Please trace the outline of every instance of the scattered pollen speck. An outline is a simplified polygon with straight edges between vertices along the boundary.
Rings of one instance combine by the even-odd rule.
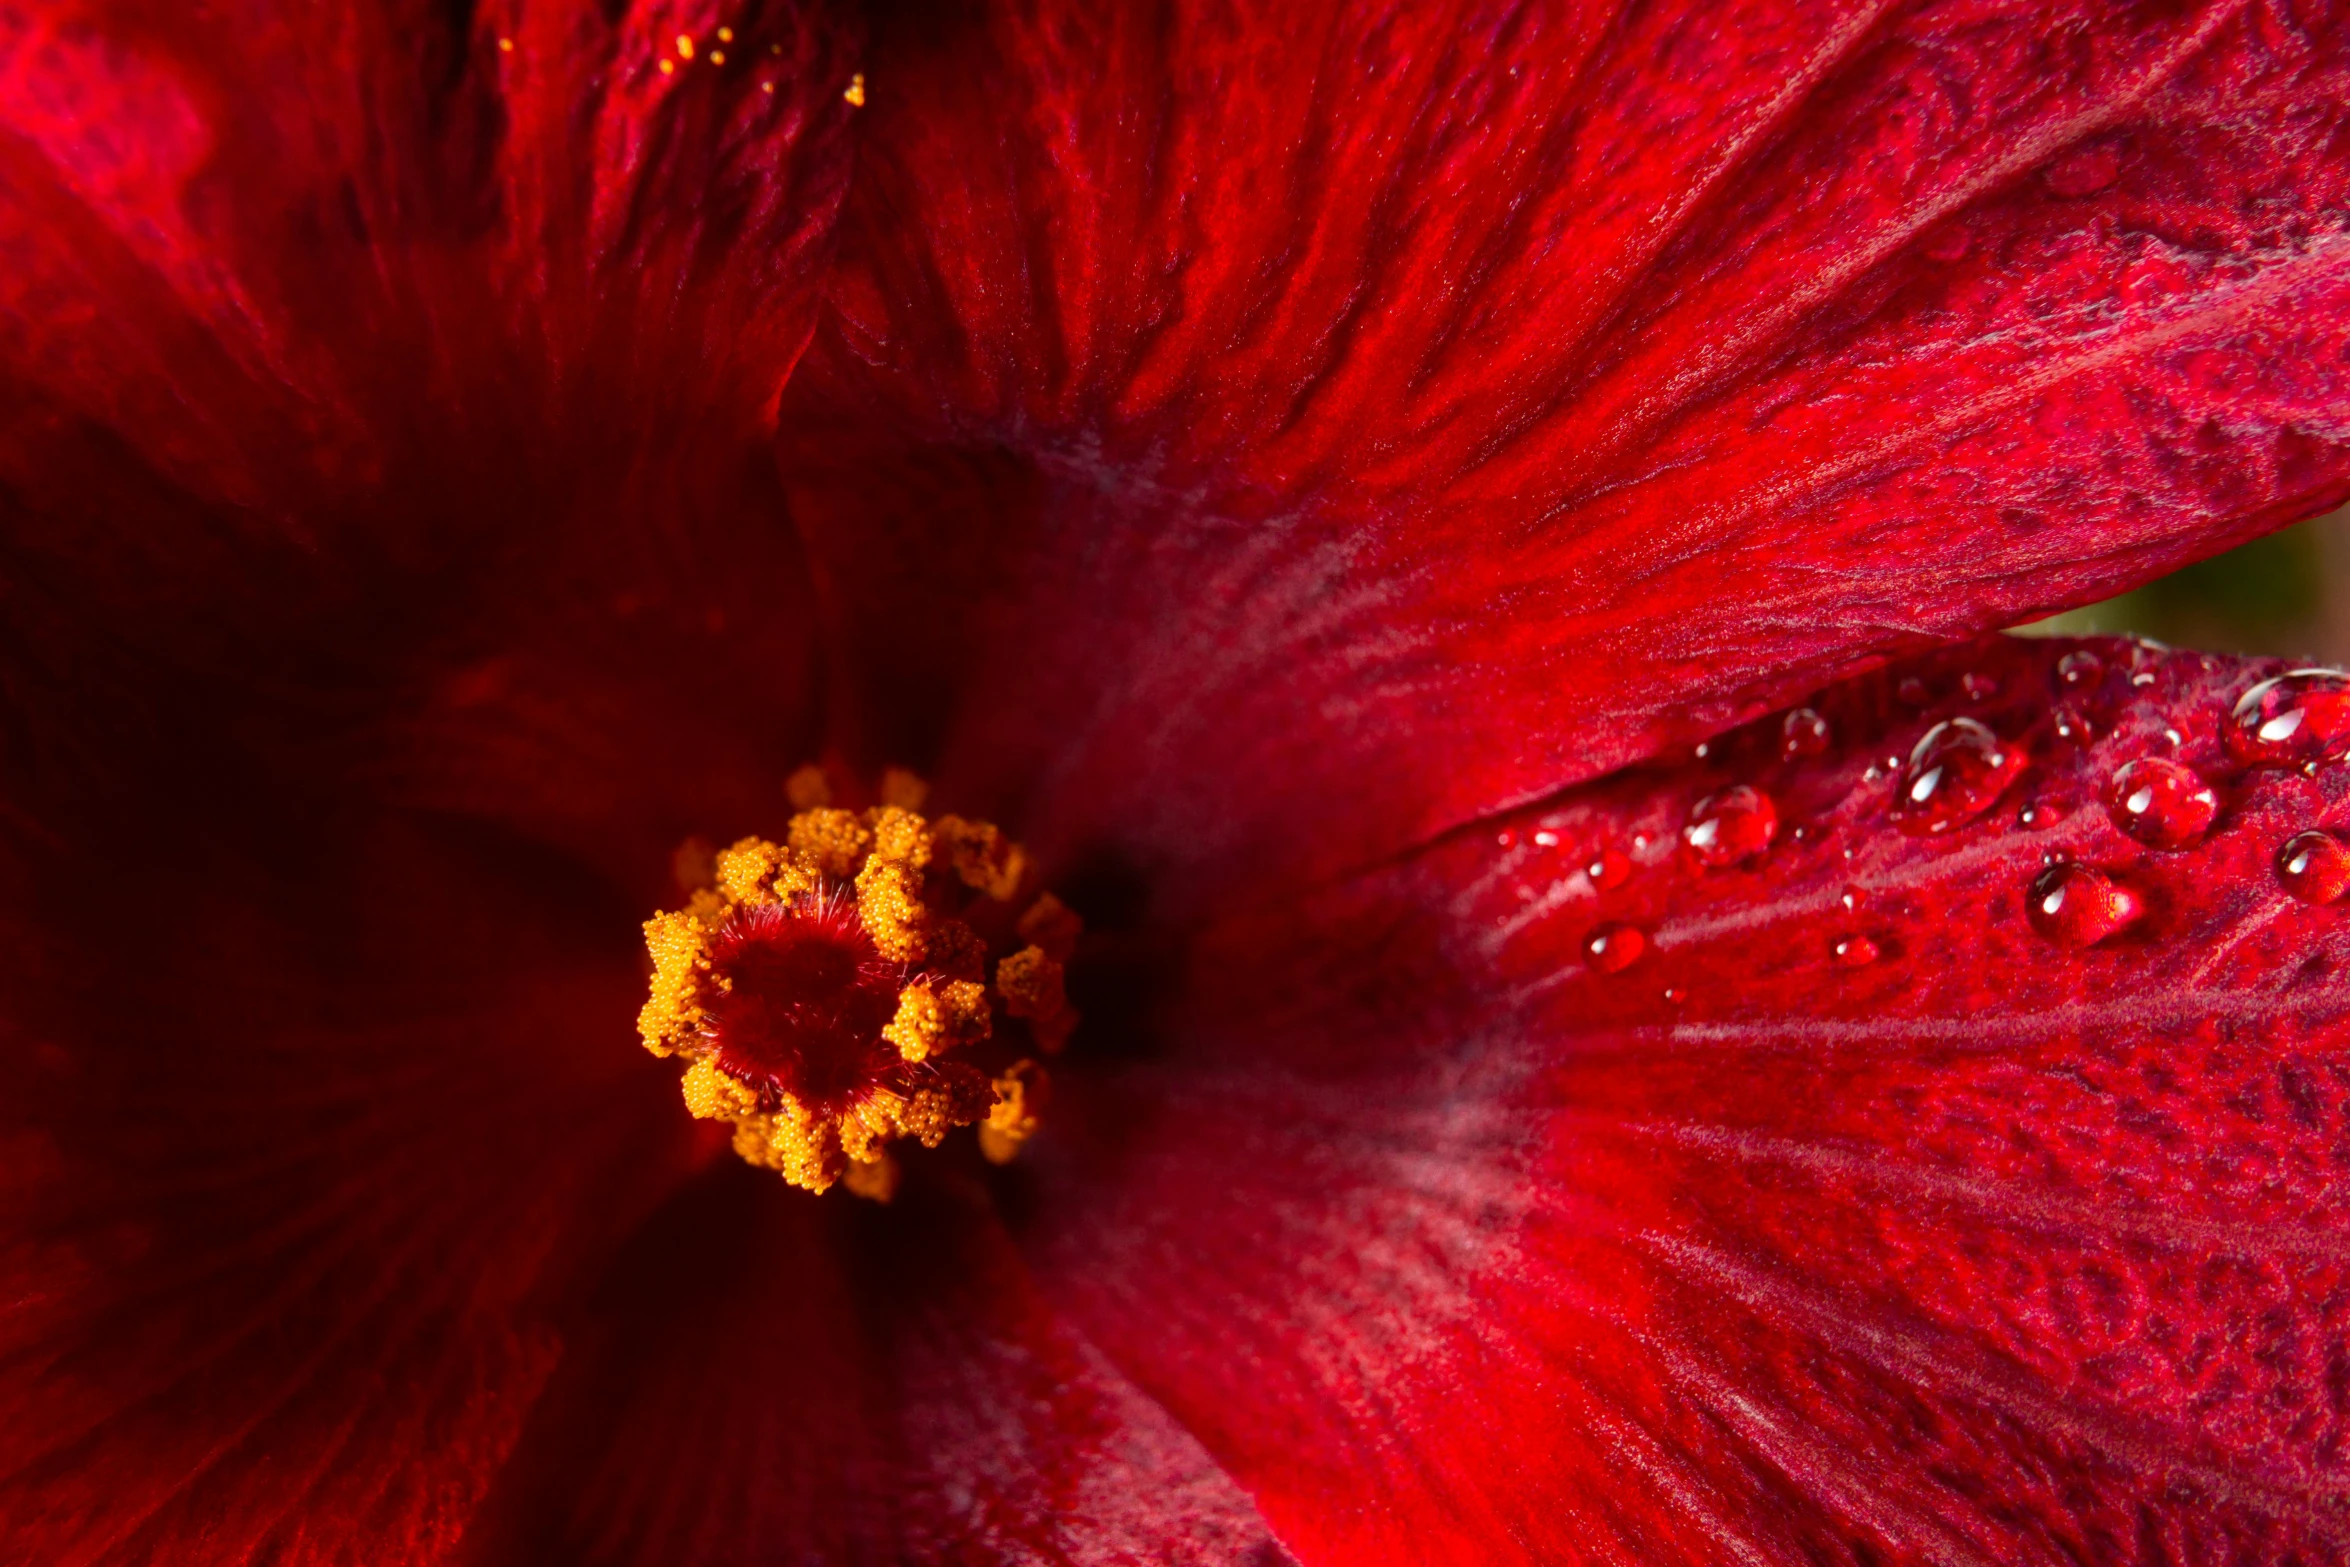
[[[511,53],[514,48],[513,40],[509,37],[500,37],[498,41],[498,47],[501,52]]]
[[[716,37],[722,43],[732,42],[734,37],[733,31],[730,27],[722,26],[716,30]]]
[[[659,63],[659,69],[663,75],[674,74],[674,63],[667,59],[661,59]]]
[[[683,59],[691,60],[695,52],[695,46],[692,37],[686,34],[679,34],[676,40],[676,52]]]
[[[710,62],[714,65],[724,65],[726,57],[723,50],[713,50],[710,55]]]
[[[866,103],[865,76],[861,72],[853,75],[850,83],[843,96],[852,107],[861,107]]]
[[[780,43],[771,43],[770,48],[771,55],[780,56],[782,52],[782,48]]]
[[[763,92],[770,94],[774,92],[774,84],[772,80],[762,82],[761,87]]]

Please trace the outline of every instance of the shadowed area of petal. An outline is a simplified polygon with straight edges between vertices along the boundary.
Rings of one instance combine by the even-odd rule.
[[[925,1179],[910,1183],[889,1206],[812,1200],[731,1161],[688,1188],[616,1262],[605,1286],[569,1331],[566,1357],[466,1545],[483,1564],[825,1561],[839,1563],[1129,1563],[1175,1561],[1274,1567],[1289,1561],[1247,1498],[1184,1430],[1123,1377],[1037,1292],[979,1193]]]
[[[1751,715],[1880,652],[1998,625],[2084,599],[2338,501],[2348,487],[2339,370],[2350,303],[2343,186],[2344,40],[2323,7],[1785,5],[1729,6],[1011,6],[947,22],[927,8],[877,28],[833,321],[787,395],[788,466],[843,644],[903,749],[950,695],[960,697],[942,773],[975,792],[1027,796],[1062,838],[1156,872],[1175,906],[1204,884],[1349,863]]]
[[[1114,1361],[1201,1436],[1305,1561],[1647,1561],[2274,1562],[2329,1559],[2350,1545],[2340,1318],[2350,1306],[2350,1223],[2340,1177],[2350,1110],[2350,938],[2341,909],[2289,893],[2343,889],[2279,852],[2301,832],[2350,832],[2350,776],[2240,765],[2220,737],[2237,697],[2278,668],[2107,641],[2086,647],[1994,639],[1822,693],[1808,719],[1717,736],[1700,760],[1632,772],[1463,834],[1289,910],[1212,933],[1191,957],[1167,1056],[1069,1086],[1038,1156],[1043,1193],[1030,1239],[1042,1276]],[[2183,768],[2176,800],[2213,791],[2209,831],[2157,849],[2203,815],[2108,781],[2132,761]],[[2115,895],[2092,923],[2050,893],[2095,884]]]
[[[23,743],[59,761],[76,719],[37,709],[125,700],[124,729],[176,699],[287,707],[285,685],[331,694],[305,730],[374,737],[363,761],[379,791],[504,822],[614,870],[656,863],[683,832],[731,827],[809,747],[806,576],[760,445],[775,392],[803,347],[848,165],[845,28],[805,7],[776,3],[730,19],[701,4],[428,6],[387,1],[348,7],[60,5],[0,15],[0,507],[10,562],[0,632],[27,676],[9,694]],[[678,69],[677,39],[735,33],[736,58]]]
[[[626,1025],[636,983],[626,902],[559,861],[481,828],[392,819],[352,832],[309,821],[290,795],[275,812],[275,841],[235,837],[220,817],[167,832],[133,818],[79,852],[11,856],[6,901],[11,952],[1,1035],[0,1250],[10,1282],[0,1333],[0,1556],[46,1564],[442,1560],[517,1434],[560,1348],[544,1309],[686,1174],[694,1145]]]

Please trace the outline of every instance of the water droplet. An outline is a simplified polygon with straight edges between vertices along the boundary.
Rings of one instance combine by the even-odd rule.
[[[1971,702],[1984,702],[1997,695],[2001,685],[1996,678],[1976,672],[1968,672],[1961,677],[1961,686],[1965,697]]]
[[[2071,748],[2086,750],[2094,740],[2094,731],[2088,718],[2074,705],[2060,702],[2054,705],[2051,712],[2053,730],[2058,740]]]
[[[1668,986],[1663,990],[1663,999],[1669,1004],[1679,1005],[1686,1000],[1686,991],[1680,987]]]
[[[1831,954],[1840,966],[1851,968],[1867,966],[1878,959],[1880,949],[1872,939],[1864,935],[1850,935],[1841,938],[1834,943]]]
[[[2180,731],[2173,727],[2166,727],[2163,733],[2163,737],[2167,744],[2175,748],[2183,742],[2183,737]]]
[[[1885,775],[1884,770],[1873,762],[1864,771],[1863,778],[1865,782],[1873,783],[1881,780]]]
[[[2018,825],[2027,829],[2036,828],[2044,818],[2044,811],[2036,804],[2025,806],[2018,815]]]
[[[2230,752],[2238,761],[2251,765],[2295,766],[2320,761],[2339,761],[2350,752],[2350,675],[2326,669],[2302,669],[2256,684],[2235,705],[2224,733]]]
[[[1849,886],[1842,892],[1839,902],[1848,911],[1856,911],[1866,902],[1866,895],[1859,887]]]
[[[1517,834],[1512,830],[1504,829],[1497,834],[1496,842],[1499,847],[1506,850],[1515,847],[1517,840]]]
[[[1636,832],[1633,838],[1633,844],[1635,851],[1642,851],[1648,848],[1651,842],[1651,835],[1644,832]]]
[[[2104,796],[2107,812],[2118,829],[2139,842],[2158,849],[2176,849],[2198,841],[2208,830],[2219,808],[2216,793],[2197,773],[2175,762],[2160,758],[2141,758],[2118,769],[2108,780]]]
[[[2026,896],[2026,914],[2032,926],[2044,939],[2061,946],[2086,947],[2098,943],[2138,918],[2144,910],[2137,896],[2099,871],[2072,862],[2054,864],[2033,879]]]
[[[1915,706],[1925,706],[1931,701],[1931,693],[1925,681],[1916,675],[1902,678],[1897,687],[1897,695],[1902,702]]]
[[[1781,727],[1781,755],[1788,760],[1823,754],[1832,743],[1832,729],[1827,719],[1811,707],[1799,707],[1786,714]]]
[[[1533,840],[1536,845],[1544,847],[1555,847],[1559,841],[1558,835],[1554,832],[1549,830],[1539,830],[1533,834]]]
[[[1892,811],[1896,824],[1912,835],[1940,834],[1960,826],[1987,811],[2023,767],[2025,759],[2019,750],[2005,746],[1991,730],[1974,719],[1958,718],[1937,723],[1920,739],[1903,770]]]
[[[1694,858],[1709,868],[1729,867],[1767,850],[1776,837],[1779,821],[1775,804],[1768,794],[1744,784],[1703,797],[1692,806],[1689,822],[1682,830],[1683,843]]]
[[[1601,973],[1615,973],[1626,969],[1643,955],[1647,946],[1646,937],[1638,928],[1627,924],[1611,923],[1596,928],[1585,938],[1584,951],[1587,963]]]
[[[1632,868],[1630,860],[1616,849],[1608,848],[1597,853],[1584,868],[1593,885],[1601,890],[1610,890],[1621,885],[1629,876]]]
[[[2056,666],[2059,679],[2065,687],[2075,689],[2094,684],[2102,674],[2104,667],[2102,659],[2093,652],[2084,649],[2070,652],[2061,657]]]
[[[2277,874],[2285,890],[2295,897],[2313,904],[2332,904],[2350,890],[2350,853],[2328,833],[2311,829],[2295,836],[2284,845],[2276,861]]]
[[[1707,759],[1710,754],[1711,742],[1699,742],[1693,748],[1693,752],[1696,759],[1701,761]]]
[[[2156,682],[2157,676],[2152,672],[2148,671],[2136,673],[2131,676],[2131,683],[2134,688],[2152,687]]]

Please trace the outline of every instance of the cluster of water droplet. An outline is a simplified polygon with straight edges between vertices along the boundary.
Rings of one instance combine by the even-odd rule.
[[[1926,839],[1952,834],[1985,816],[2027,770],[2028,751],[1978,718],[1956,715],[1930,725],[1909,752],[1867,767],[1865,781],[1893,778],[1888,814],[1902,832]],[[2302,668],[2258,683],[2238,698],[2219,726],[2229,756],[2239,767],[2317,769],[2350,756],[2350,673]],[[2121,764],[2103,783],[2102,804],[2115,829],[2146,849],[2171,853],[2194,848],[2209,834],[2223,811],[2220,789],[2193,768],[2169,757],[2147,754]],[[2146,913],[2146,897],[2113,871],[2053,858],[2038,871],[2023,893],[2027,923],[2042,939],[2064,948],[2092,947],[2131,926]],[[1742,782],[1707,792],[1692,805],[1679,837],[1682,853],[1701,872],[1723,872],[1758,867],[1782,835],[1779,803],[1760,785]],[[2331,904],[2350,894],[2350,850],[2325,830],[2299,832],[2279,849],[2273,865],[2281,889],[2306,903]],[[2084,754],[2096,738],[2092,720],[2077,697],[2089,696],[2107,672],[2097,652],[2076,648],[2057,660],[2058,694],[2044,730],[2062,754]],[[1640,926],[1619,919],[1598,925],[1584,937],[1583,958],[1594,971],[1617,975],[1641,960],[1651,945]],[[1827,753],[1835,739],[1829,719],[1808,706],[1784,714],[1776,734],[1779,759],[1791,765]],[[1831,936],[1827,956],[1840,968],[1863,969],[1882,955],[1878,939],[1849,927]],[[1630,878],[1634,863],[1616,848],[1591,851],[1583,870],[1594,890],[1611,892]],[[1999,692],[1995,678],[1968,672],[1959,685],[1969,702],[1984,703]],[[1900,700],[1922,708],[1932,699],[1926,681],[1911,675],[1895,688]],[[2062,814],[2057,805],[2035,800],[2020,812],[2018,824],[2034,828]],[[2142,650],[2131,684],[2156,682]],[[1857,914],[1864,899],[1858,887],[1842,893],[1843,909]],[[1702,762],[1719,746],[1711,741],[1695,751]],[[1788,836],[1803,842],[1808,830],[1799,823]],[[2175,747],[2183,738],[2172,728],[2162,736]]]

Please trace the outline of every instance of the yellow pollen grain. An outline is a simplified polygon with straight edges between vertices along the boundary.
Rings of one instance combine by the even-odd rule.
[[[709,57],[713,65],[722,66],[725,62],[726,57],[723,50],[713,50]]]
[[[509,37],[500,37],[496,44],[501,52],[509,53],[513,52],[514,46],[513,40]]]
[[[865,78],[862,72],[853,74],[850,84],[843,94],[844,99],[850,106],[861,108],[866,102]]]
[[[825,876],[846,877],[853,875],[873,846],[873,833],[852,812],[823,807],[802,812],[792,818],[787,829],[787,839],[792,850]]]
[[[722,26],[716,29],[716,36],[720,43],[731,43],[735,37],[731,27]]]
[[[882,1030],[884,1039],[897,1046],[905,1061],[920,1063],[957,1046],[986,1040],[992,1025],[984,986],[970,981],[935,982],[917,979],[901,992],[899,1007],[893,1021]]]
[[[992,1163],[1005,1164],[1014,1160],[1023,1144],[1037,1131],[1041,1123],[1035,1104],[1045,1083],[1044,1070],[1033,1061],[1022,1060],[992,1083],[997,1099],[977,1134],[983,1155]]]
[[[674,74],[674,63],[670,60],[665,58],[658,61],[658,67],[661,73],[665,75]]]
[[[1027,871],[1026,852],[990,823],[969,821],[957,816],[941,816],[932,827],[933,839],[959,878],[967,885],[1002,902],[1014,897]]]
[[[680,33],[675,40],[675,46],[678,56],[686,60],[691,60],[695,53],[695,46],[694,41],[690,35]]]
[[[775,88],[774,82],[770,80],[761,82],[761,89],[764,93],[771,94],[774,92]]]

